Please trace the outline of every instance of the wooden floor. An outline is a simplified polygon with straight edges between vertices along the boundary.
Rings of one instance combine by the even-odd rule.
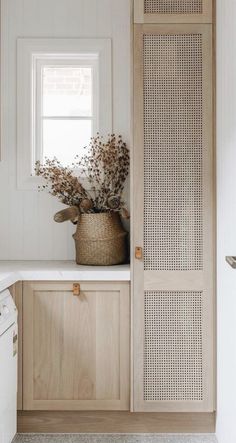
[[[35,412],[18,412],[18,432],[21,433],[215,433],[215,413],[209,413],[140,413],[118,412]]]

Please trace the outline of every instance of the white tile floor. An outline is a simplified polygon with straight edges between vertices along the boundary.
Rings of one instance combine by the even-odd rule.
[[[133,435],[127,434],[18,434],[13,443],[217,443],[217,440],[215,436],[210,434],[196,434],[192,435],[184,434],[169,434],[162,435],[158,434],[137,434]]]

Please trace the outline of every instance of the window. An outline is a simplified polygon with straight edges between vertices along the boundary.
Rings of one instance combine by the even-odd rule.
[[[91,137],[99,130],[98,119],[98,61],[96,55],[83,58],[78,56],[70,60],[41,60],[37,63],[36,70],[36,101],[35,105],[36,119],[35,155],[37,160],[43,161],[45,157],[52,158],[56,156],[65,166],[73,162],[75,155],[82,153],[82,148],[87,145]]]
[[[93,40],[65,39],[19,39],[18,44],[18,105],[17,110],[18,132],[17,148],[18,152],[18,187],[25,189],[30,189],[38,185],[39,178],[35,176],[34,167],[36,159],[43,162],[45,158],[57,157],[66,166],[73,162],[75,155],[82,154],[84,146],[88,145],[90,138],[98,132],[106,134],[112,131],[111,80],[111,45],[109,39]]]

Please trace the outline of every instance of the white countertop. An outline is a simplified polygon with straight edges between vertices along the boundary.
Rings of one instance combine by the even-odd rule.
[[[106,267],[88,266],[79,266],[73,261],[0,261],[0,292],[7,288],[18,281],[130,281],[130,265],[122,265]]]

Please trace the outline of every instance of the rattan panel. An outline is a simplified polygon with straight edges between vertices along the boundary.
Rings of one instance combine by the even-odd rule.
[[[202,132],[202,37],[199,33],[182,35],[144,35],[144,42],[144,262],[145,270],[202,270],[203,264],[203,220],[202,207],[203,203],[202,192],[202,157],[203,151]]]
[[[145,292],[145,333],[144,356],[144,400],[149,401],[203,401],[203,373],[202,364],[203,360],[202,351],[202,292]]]
[[[202,14],[203,3],[202,5],[203,0],[145,0],[144,5],[145,13],[156,14]]]

